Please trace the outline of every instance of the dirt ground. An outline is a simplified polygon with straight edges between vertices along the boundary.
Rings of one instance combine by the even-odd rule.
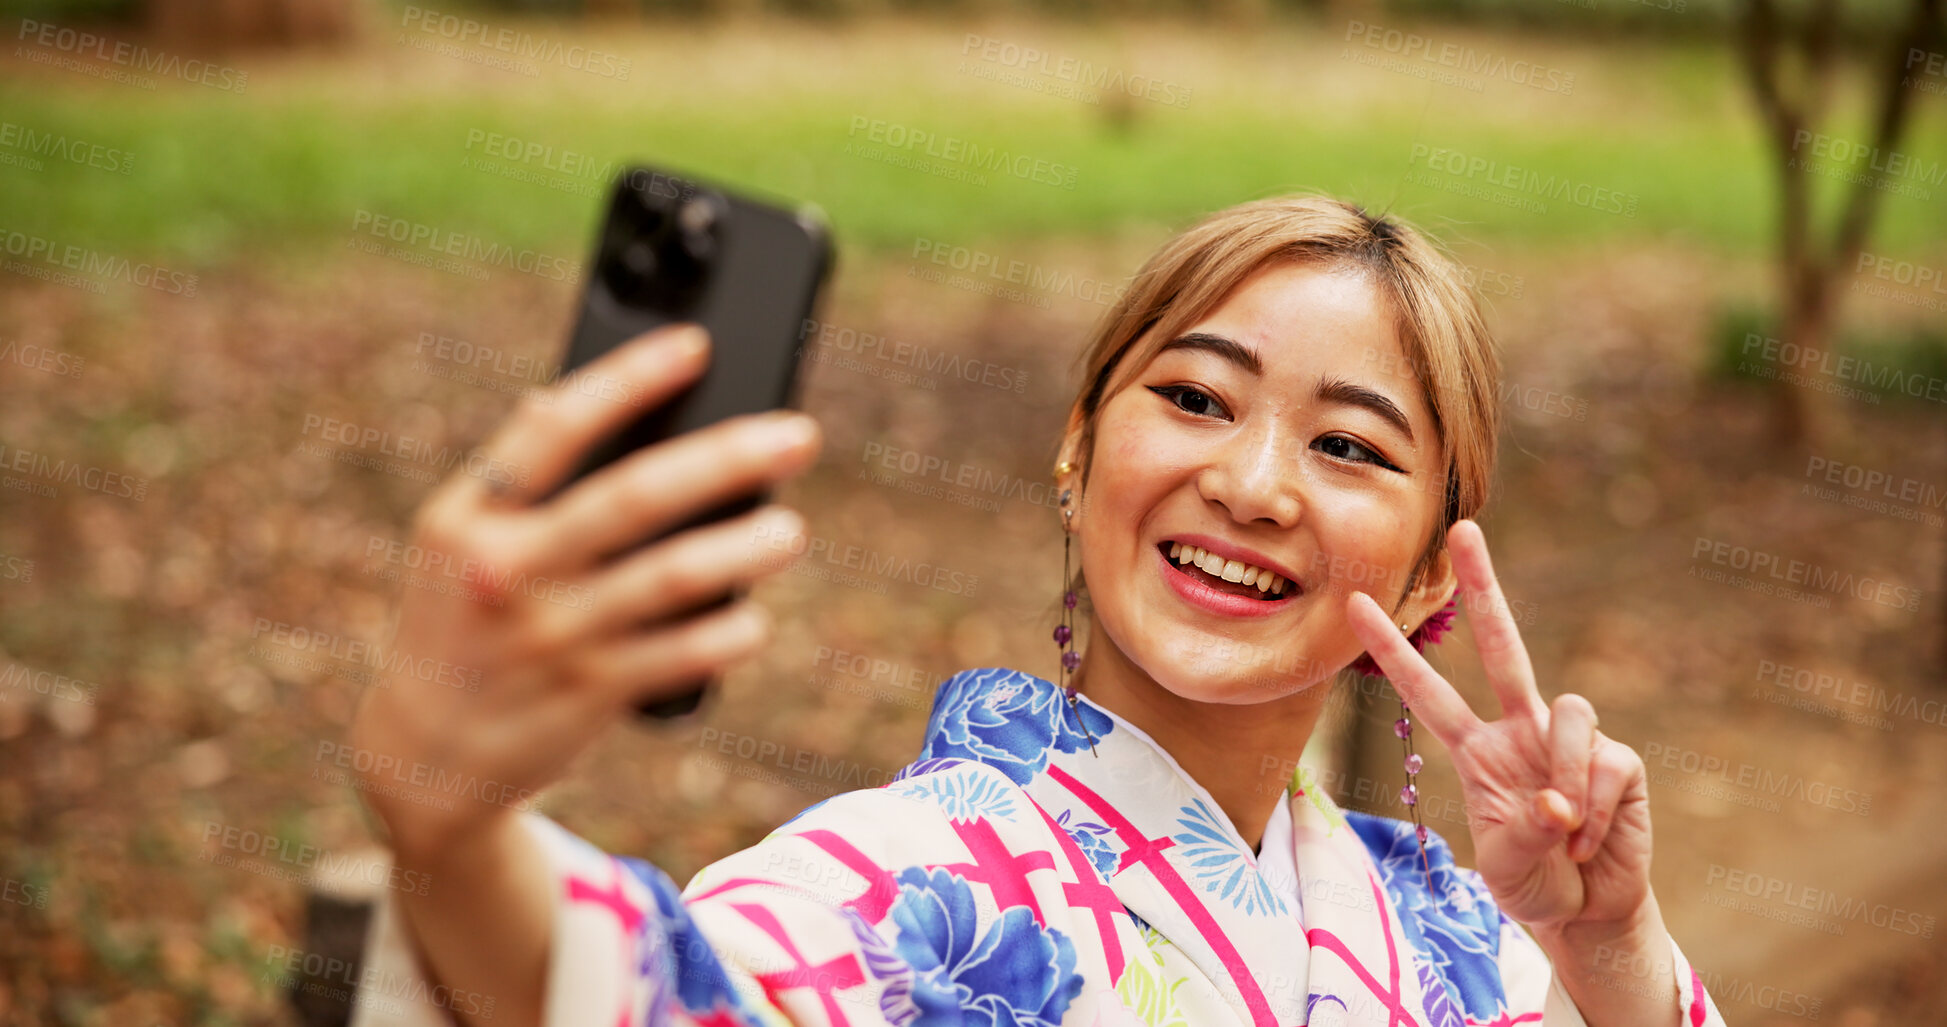
[[[364,670],[352,659],[306,660],[298,636],[381,640],[395,591],[383,555],[441,469],[413,462],[357,466],[358,449],[321,441],[330,418],[464,450],[485,437],[533,376],[498,363],[470,379],[442,338],[552,365],[575,299],[572,288],[511,273],[480,282],[351,254],[324,264],[246,263],[204,278],[197,303],[13,281],[0,284],[1,337],[83,358],[76,375],[0,363],[0,439],[146,480],[140,499],[75,484],[0,494],[0,657],[71,681],[64,691],[0,688],[0,872],[16,893],[0,909],[0,1018],[12,1023],[290,1023],[271,953],[300,939],[304,868],[275,859],[226,865],[226,836],[271,835],[338,853],[368,851],[372,836],[355,800],[319,753],[345,726]],[[1606,732],[1647,753],[1659,844],[1654,881],[1666,918],[1733,1025],[1823,1021],[1857,1027],[1947,1022],[1937,918],[1947,911],[1947,746],[1941,746],[1943,530],[1806,491],[1813,457],[1947,483],[1947,433],[1937,407],[1843,403],[1852,438],[1814,450],[1772,443],[1769,391],[1704,379],[1706,331],[1721,299],[1694,286],[1760,291],[1763,269],[1641,246],[1487,258],[1520,292],[1489,297],[1514,384],[1501,476],[1484,523],[1547,693],[1574,689],[1594,700]],[[781,624],[773,650],[731,678],[700,730],[616,729],[543,807],[603,847],[650,857],[680,881],[827,794],[880,781],[915,753],[933,681],[960,667],[1000,664],[1051,674],[1059,536],[1047,497],[1028,489],[931,493],[924,478],[872,470],[887,446],[1043,483],[1073,384],[1069,366],[1099,306],[1066,294],[984,295],[886,258],[847,266],[823,318],[833,331],[814,347],[804,400],[828,433],[822,463],[778,497],[805,511],[815,537],[940,566],[978,581],[971,593],[794,570],[759,587]],[[1822,606],[1710,580],[1703,538],[1918,588],[1918,612],[1828,591]],[[1153,239],[1023,248],[1021,258],[1110,276],[1125,274]],[[781,772],[704,748],[705,731],[751,736],[822,757],[820,772]],[[1903,701],[1869,717],[1870,697],[1797,709],[1777,667],[1828,675]],[[889,355],[900,341],[1013,370],[1005,384],[921,376]],[[1356,774],[1397,787],[1388,701],[1367,706]],[[1458,794],[1441,751],[1425,742],[1430,821],[1470,861],[1465,829],[1432,804]],[[1495,708],[1462,636],[1439,656],[1480,710]],[[900,668],[900,680],[850,673],[856,654]],[[1787,901],[1810,888],[1842,902],[1814,915]],[[1786,781],[1775,799],[1748,780]]]

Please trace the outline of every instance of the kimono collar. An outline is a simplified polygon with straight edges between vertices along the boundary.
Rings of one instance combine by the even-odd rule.
[[[920,759],[901,776],[927,772],[931,760],[974,760],[1000,771],[1021,787],[1050,820],[1072,838],[1131,914],[1182,951],[1205,973],[1244,1025],[1276,1027],[1307,1023],[1317,1003],[1336,1004],[1357,1023],[1374,1014],[1414,1026],[1446,1019],[1428,1016],[1411,950],[1385,897],[1373,858],[1323,788],[1304,789],[1307,767],[1277,796],[1284,809],[1264,839],[1281,850],[1262,864],[1214,800],[1158,743],[1129,722],[1080,694],[1075,710],[1055,683],[1011,668],[986,667],[960,671],[941,683],[934,702]]]
[[[1303,1023],[1305,940],[1295,912],[1259,872],[1256,857],[1211,796],[1158,744],[1138,728],[1082,695],[1072,711],[1060,687],[1037,676],[1005,668],[981,668],[957,673],[941,685],[929,724],[923,756],[972,758],[1006,773],[1079,845],[1126,908],[1195,961],[1246,1023],[1267,1027]],[[1095,737],[1093,751],[1082,725]]]

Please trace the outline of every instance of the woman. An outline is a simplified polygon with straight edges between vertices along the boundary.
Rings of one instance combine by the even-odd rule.
[[[1648,879],[1651,839],[1643,764],[1631,749],[1600,734],[1591,704],[1573,693],[1543,701],[1475,523],[1495,461],[1499,359],[1458,271],[1409,228],[1326,198],[1279,198],[1221,211],[1164,245],[1093,338],[1055,468],[1066,535],[1088,587],[1088,651],[1077,655],[1072,624],[1057,628],[1062,684],[1011,668],[970,668],[941,684],[919,759],[886,786],[834,795],[679,888],[651,864],[607,855],[539,815],[491,802],[438,803],[371,774],[360,790],[387,827],[399,866],[434,886],[386,897],[368,943],[366,979],[422,1000],[396,1022],[671,1024],[1397,1024],[1692,1025],[1723,1022],[1662,922]],[[447,779],[495,781],[503,794],[539,790],[625,710],[763,646],[769,622],[749,600],[689,620],[671,615],[785,565],[804,540],[796,514],[771,507],[611,559],[632,542],[724,498],[804,470],[820,444],[814,422],[796,412],[728,422],[642,451],[543,504],[532,502],[638,409],[568,393],[521,408],[487,453],[532,472],[526,494],[459,477],[430,497],[416,522],[416,543],[508,573],[584,585],[589,609],[511,594],[501,603],[418,593],[405,598],[395,648],[487,670],[479,695],[396,685],[367,693],[349,740],[368,765],[433,767]],[[1335,681],[1359,665],[1387,674],[1418,721],[1451,751],[1464,790],[1479,869],[1456,869],[1444,840],[1407,822],[1342,811],[1296,765]],[[699,372],[706,343],[695,330],[668,330],[614,354],[599,368],[659,403]],[[1416,651],[1443,629],[1462,595],[1503,715],[1483,722]]]

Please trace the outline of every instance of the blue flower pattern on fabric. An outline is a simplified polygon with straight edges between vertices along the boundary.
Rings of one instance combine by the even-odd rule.
[[[947,870],[910,867],[897,874],[900,893],[889,914],[899,933],[893,950],[917,972],[910,992],[885,1012],[902,1015],[914,1027],[1055,1027],[1084,985],[1073,941],[1060,931],[1038,925],[1027,905],[1010,906],[982,932],[975,897],[966,879]]]
[[[1182,849],[1204,890],[1211,891],[1248,915],[1290,916],[1289,908],[1270,888],[1248,857],[1200,799],[1179,808],[1178,824],[1181,829],[1171,836]]]
[[[997,768],[1023,787],[1045,769],[1051,750],[1070,754],[1089,745],[1077,717],[1098,740],[1114,729],[1112,719],[1084,702],[1071,712],[1060,688],[1026,673],[1004,668],[982,668],[960,672],[943,681],[936,695],[926,735],[928,741],[919,758],[959,757],[976,760]]]
[[[947,758],[920,758],[903,768],[891,778],[889,783],[895,783],[955,766],[967,761],[961,758],[945,757]]]
[[[888,790],[903,797],[937,806],[952,820],[964,822],[990,818],[1013,822],[1017,820],[1018,810],[1008,787],[989,775],[961,774],[957,775],[929,774],[888,784]]]
[[[1423,1008],[1431,1027],[1465,1027],[1466,1021],[1456,1006],[1447,988],[1426,962],[1416,960],[1417,976],[1421,991]]]
[[[1491,1020],[1507,1006],[1498,961],[1503,915],[1476,872],[1455,866],[1450,847],[1437,832],[1429,831],[1426,852],[1436,894],[1429,894],[1412,823],[1348,810],[1345,818],[1372,854],[1407,939],[1422,959],[1431,965],[1448,995],[1456,997],[1469,1018]],[[1436,1025],[1446,1022],[1436,1015],[1434,998],[1429,994],[1428,1015]]]
[[[915,969],[870,925],[854,910],[844,908],[842,912],[859,944],[866,973],[886,983],[880,998],[880,1007],[893,1027],[906,1027],[919,1017],[920,1011],[912,999],[916,977]]]
[[[701,1017],[723,1009],[735,1015],[740,1023],[756,1023],[733,988],[711,945],[695,925],[674,881],[661,869],[637,857],[618,857],[618,861],[653,895],[665,938],[643,940],[644,966],[637,969],[646,975],[656,975],[652,964],[666,959],[669,963],[668,971],[658,975],[664,980],[674,980],[676,996],[687,1013]],[[651,1013],[651,1024],[668,1022],[662,1011],[656,1010]],[[658,918],[651,918],[642,925],[645,933]]]
[[[1105,880],[1113,876],[1119,862],[1122,849],[1118,845],[1111,829],[1104,824],[1072,816],[1072,810],[1064,809],[1055,819],[1058,826],[1062,827]]]
[[[1331,1003],[1337,1005],[1343,1013],[1349,1013],[1349,1008],[1343,1000],[1334,995],[1324,994],[1312,994],[1307,997],[1306,1008],[1306,1019],[1307,1023],[1316,1019],[1317,1015],[1314,1010],[1321,1003]]]

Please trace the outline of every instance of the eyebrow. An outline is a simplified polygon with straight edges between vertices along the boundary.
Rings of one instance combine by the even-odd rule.
[[[1313,393],[1318,400],[1358,407],[1369,411],[1399,430],[1411,442],[1416,442],[1409,419],[1394,401],[1378,391],[1342,378],[1330,378],[1321,382]],[[1205,332],[1192,332],[1171,340],[1158,349],[1156,356],[1175,349],[1198,350],[1211,353],[1235,365],[1255,377],[1263,377],[1263,363],[1255,351],[1227,337]]]
[[[1209,333],[1192,332],[1171,340],[1158,349],[1156,357],[1175,349],[1200,350],[1210,352],[1240,367],[1255,377],[1263,377],[1263,365],[1256,352],[1229,338]]]

